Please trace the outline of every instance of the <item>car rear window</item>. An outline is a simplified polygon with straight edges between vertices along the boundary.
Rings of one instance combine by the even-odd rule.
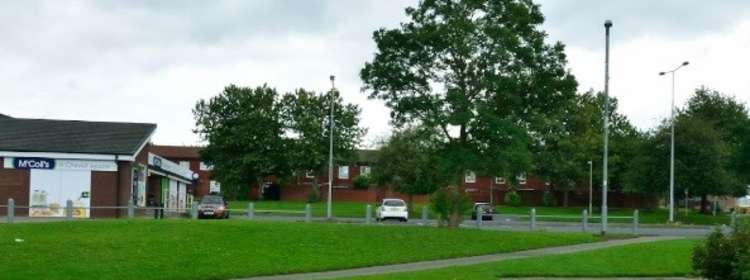
[[[221,197],[215,196],[205,196],[201,201],[201,203],[208,204],[219,204],[223,203],[223,199]]]
[[[395,200],[386,200],[384,203],[385,206],[397,207],[398,206],[405,206],[405,203],[403,201]]]

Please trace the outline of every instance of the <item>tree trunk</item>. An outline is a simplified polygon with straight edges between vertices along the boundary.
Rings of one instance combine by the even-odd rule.
[[[451,202],[451,211],[448,222],[448,228],[458,228],[460,224],[461,220],[461,216],[460,209],[461,208],[460,201],[460,194],[458,185],[450,188],[450,194],[449,194]]]
[[[568,203],[569,193],[568,191],[564,191],[563,194],[563,207],[567,208],[568,207]]]
[[[704,214],[708,213],[707,208],[708,204],[708,200],[707,195],[703,194],[705,195],[701,195],[700,209],[700,213],[703,214]]]

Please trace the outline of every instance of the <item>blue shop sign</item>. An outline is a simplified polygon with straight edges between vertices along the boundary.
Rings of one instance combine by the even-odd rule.
[[[13,158],[13,164],[14,168],[21,169],[55,169],[55,160],[48,158]]]

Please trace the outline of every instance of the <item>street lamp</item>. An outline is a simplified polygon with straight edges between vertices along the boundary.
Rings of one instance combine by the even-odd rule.
[[[601,234],[605,236],[607,229],[607,189],[608,177],[607,173],[608,157],[608,145],[609,123],[609,59],[610,37],[610,29],[612,26],[612,20],[606,20],[604,24],[605,30],[605,77],[604,100],[604,110],[603,114],[604,119],[603,128],[604,147],[603,152],[603,173],[602,196],[601,219]]]
[[[588,210],[589,215],[592,215],[593,203],[593,185],[592,187],[593,179],[593,162],[590,160],[588,163],[590,171],[589,186],[589,205]]]
[[[330,93],[330,97],[329,134],[329,177],[327,199],[327,219],[332,219],[332,195],[333,173],[333,140],[334,118],[334,108],[335,80],[335,76],[331,74],[330,79],[332,87]]]
[[[675,107],[674,103],[675,95],[675,72],[683,67],[688,65],[689,63],[687,60],[673,70],[659,73],[660,77],[666,74],[671,74],[672,82],[672,90],[671,113],[671,135],[670,168],[670,188],[669,211],[669,223],[674,222],[674,157],[674,153],[675,143],[674,145],[675,135],[674,131],[675,127]]]

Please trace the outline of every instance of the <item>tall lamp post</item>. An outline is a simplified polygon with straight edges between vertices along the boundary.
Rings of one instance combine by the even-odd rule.
[[[589,215],[593,214],[592,210],[593,210],[593,163],[592,161],[588,161],[589,169],[590,169],[589,184],[589,205],[588,210]]]
[[[669,221],[670,223],[674,222],[674,201],[675,197],[674,190],[674,153],[675,143],[674,145],[675,135],[674,131],[675,127],[675,108],[674,104],[675,94],[675,72],[683,67],[688,65],[690,63],[688,61],[684,61],[682,64],[670,71],[660,72],[659,75],[662,76],[666,74],[671,74],[672,82],[672,90],[671,113],[671,131],[670,166],[670,188],[669,211]]]
[[[331,89],[330,96],[329,134],[329,176],[327,199],[327,219],[332,219],[332,194],[333,172],[333,140],[334,118],[334,105],[335,83],[335,76],[331,74],[330,79],[332,87]]]
[[[605,235],[607,231],[607,189],[608,177],[607,173],[608,161],[608,145],[609,123],[609,59],[610,37],[610,29],[612,26],[612,20],[606,20],[604,24],[605,30],[605,75],[604,98],[604,108],[603,117],[604,121],[603,126],[603,140],[604,144],[603,153],[603,173],[602,196],[601,219],[601,234]]]

